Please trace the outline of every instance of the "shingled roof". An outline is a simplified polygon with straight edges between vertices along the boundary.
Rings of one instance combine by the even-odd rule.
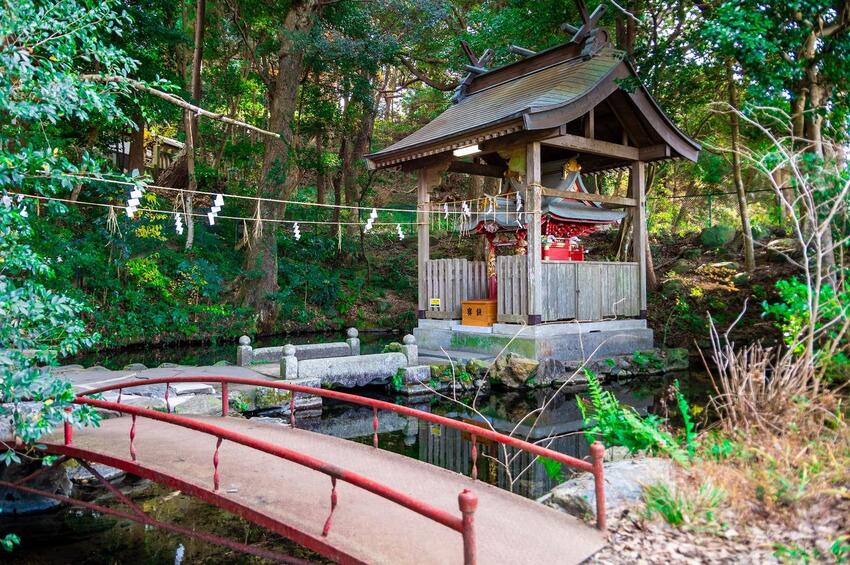
[[[475,76],[464,97],[433,120],[412,134],[380,151],[366,156],[373,168],[385,168],[513,133],[558,127],[580,117],[618,91],[630,99],[632,111],[636,114],[647,145],[665,142],[672,148],[672,154],[664,157],[682,157],[695,160],[700,147],[676,128],[641,86],[631,93],[620,89],[621,80],[636,74],[621,52],[607,46],[600,48],[591,57],[582,57],[573,44],[564,44],[509,65]]]

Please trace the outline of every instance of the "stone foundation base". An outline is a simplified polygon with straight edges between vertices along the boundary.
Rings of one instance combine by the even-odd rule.
[[[421,355],[432,357],[443,356],[441,348],[452,356],[456,354],[492,358],[508,353],[539,361],[552,359],[563,362],[578,361],[630,354],[634,352],[653,348],[653,331],[647,327],[645,320],[630,319],[595,322],[567,322],[528,326],[496,323],[491,327],[462,326],[459,321],[422,319],[414,332]]]

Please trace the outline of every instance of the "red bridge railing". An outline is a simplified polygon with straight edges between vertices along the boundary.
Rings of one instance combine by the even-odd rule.
[[[166,397],[171,383],[216,383],[221,385],[222,416],[227,416],[229,411],[229,384],[236,384],[290,391],[290,424],[296,426],[296,394],[314,395],[373,408],[373,446],[377,449],[379,427],[378,410],[388,411],[459,430],[471,436],[472,479],[477,479],[477,445],[479,438],[526,451],[537,456],[550,459],[572,468],[592,473],[595,480],[597,527],[604,531],[606,524],[603,463],[604,447],[599,441],[590,446],[591,462],[563,454],[539,445],[484,428],[445,417],[379,400],[336,391],[275,381],[225,376],[177,376],[117,383],[79,393],[75,403],[128,414],[132,419],[129,437],[129,453],[134,462],[137,455],[135,443],[137,417],[144,417],[169,423],[215,436],[217,440],[213,461],[213,485],[217,492],[219,484],[218,452],[223,440],[234,442],[293,462],[330,476],[332,485],[330,513],[325,523],[322,535],[327,536],[331,527],[333,514],[337,504],[336,481],[342,480],[403,506],[462,534],[464,546],[464,563],[471,564],[476,563],[474,515],[477,505],[477,496],[466,488],[458,497],[461,516],[454,515],[365,477],[311,456],[236,432],[209,422],[170,413],[171,407],[167,400],[167,413],[120,403],[125,389],[158,384],[166,384]],[[88,396],[117,390],[119,394],[116,403]],[[71,445],[73,441],[73,427],[65,423],[65,445]]]

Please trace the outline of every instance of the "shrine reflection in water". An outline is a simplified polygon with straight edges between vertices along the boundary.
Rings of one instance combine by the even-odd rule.
[[[415,403],[385,397],[376,392],[371,395],[475,425],[486,426],[485,419],[496,430],[577,458],[589,458],[589,449],[575,395],[560,393],[538,417],[535,411],[553,395],[553,390],[526,393],[504,393],[477,399],[476,410],[452,401],[430,399]],[[472,471],[470,435],[462,431],[390,412],[379,412],[379,447],[467,475]],[[570,475],[570,468],[547,469],[543,462],[527,452],[478,439],[478,479],[533,499],[541,496]],[[370,408],[331,403],[325,405],[321,419],[300,422],[299,427],[372,445],[373,414]],[[633,407],[642,413],[653,410],[657,392],[665,388],[664,381],[639,384],[614,384],[607,387],[623,403]]]

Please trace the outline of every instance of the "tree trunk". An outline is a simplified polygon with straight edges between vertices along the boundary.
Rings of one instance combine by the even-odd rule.
[[[145,123],[143,117],[138,114],[134,116],[134,121],[136,128],[131,132],[127,170],[130,171],[137,170],[140,174],[144,174],[145,158]]]
[[[188,191],[185,199],[187,235],[185,250],[189,251],[193,248],[194,236],[193,196],[198,187],[195,173],[195,148],[200,145],[200,140],[198,124],[198,116],[187,110],[185,114],[187,167],[188,179]],[[194,46],[192,62],[191,87],[192,100],[197,104],[201,102],[202,91],[201,73],[203,56],[203,46],[205,26],[205,10],[206,0],[196,0],[196,10],[194,28]]]
[[[293,36],[308,30],[312,24],[312,17],[319,0],[305,0],[291,3],[279,34],[278,69],[270,86],[269,99],[269,129],[280,134],[280,138],[268,137],[265,142],[261,181],[257,192],[260,197],[288,199],[297,186],[298,177],[294,156],[296,142],[292,125],[297,102],[299,80],[303,72],[303,51],[295,44]],[[260,237],[255,240],[246,253],[245,268],[253,274],[245,279],[242,289],[242,303],[255,309],[258,332],[270,331],[274,326],[279,310],[278,306],[269,296],[278,290],[278,252],[276,223],[264,224]],[[281,219],[285,212],[285,205],[267,203],[264,208],[269,218]]]
[[[195,173],[194,129],[192,125],[193,119],[191,112],[187,111],[184,114],[184,126],[186,134],[186,138],[185,147],[188,179],[188,190],[184,199],[186,228],[187,228],[187,236],[184,249],[189,252],[193,248],[194,236],[193,196],[197,188],[197,183]]]
[[[733,177],[741,222],[743,238],[743,247],[746,271],[752,273],[755,269],[754,247],[745,189],[743,181],[739,142],[740,131],[738,113],[739,103],[737,89],[734,79],[733,69],[731,61],[727,63],[727,72],[729,103],[732,110],[730,114],[732,161],[733,169]]]
[[[319,133],[316,138],[317,167],[316,178],[316,202],[324,205],[326,197],[327,173],[324,165],[323,158],[325,143],[325,138],[324,133]]]

